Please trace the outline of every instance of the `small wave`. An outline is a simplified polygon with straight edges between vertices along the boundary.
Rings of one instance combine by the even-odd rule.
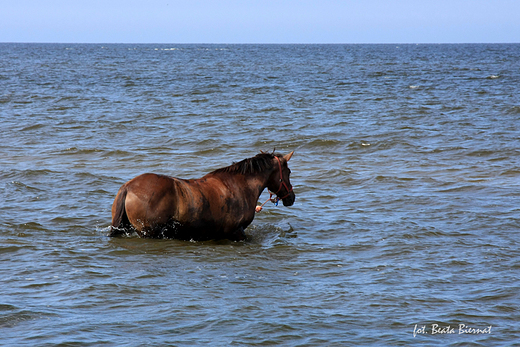
[[[307,143],[306,147],[329,147],[337,145],[343,144],[343,141],[335,140],[320,139],[316,139]]]
[[[514,106],[510,108],[507,113],[510,114],[514,115],[519,114],[520,114],[520,106]]]
[[[445,189],[438,190],[442,193],[446,193],[473,192],[483,189],[480,186],[476,185],[461,185],[463,186],[459,186]]]
[[[500,75],[491,75],[486,78],[490,79],[496,79],[500,78]]]
[[[506,176],[515,177],[520,174],[520,168],[511,168],[513,169],[508,169],[501,172],[500,173],[499,175],[502,176]]]
[[[42,128],[47,127],[47,125],[41,124],[34,124],[25,127],[20,130],[21,131],[26,131],[37,130]]]
[[[367,148],[372,146],[372,143],[371,143],[367,141],[356,141],[351,143],[347,146],[351,149],[358,149]]]
[[[43,176],[56,176],[60,172],[46,169],[35,169],[19,170],[13,169],[2,172],[2,178],[7,179],[12,179],[12,184],[24,184],[17,180],[23,179],[27,179],[40,181]]]
[[[171,51],[184,50],[181,48],[156,48],[153,50],[158,51]]]
[[[14,245],[1,245],[0,248],[0,254],[13,253],[15,253],[23,249],[23,247]],[[2,306],[1,304],[0,307]]]
[[[190,101],[193,103],[202,103],[207,102],[210,100],[206,98],[201,98],[199,99],[194,99]]]
[[[38,231],[46,231],[47,229],[42,225],[36,222],[30,222],[26,223],[23,223],[15,226],[15,228],[19,230]]]
[[[277,225],[268,223],[260,225],[255,224],[250,226],[246,229],[247,243],[265,245],[272,245],[277,243],[282,239],[290,236],[292,237],[296,237],[296,233],[294,233],[294,229],[289,223],[285,222],[286,223],[280,223]]]
[[[497,154],[497,151],[493,150],[479,149],[481,150],[478,150],[467,153],[468,156],[475,157],[489,157]]]
[[[321,172],[317,173],[317,177],[321,177],[330,179],[334,179],[338,178],[342,179],[346,179],[354,173],[354,171],[350,169],[342,169],[332,168],[334,169],[324,170]]]
[[[63,111],[71,109],[76,108],[76,106],[54,106],[56,107],[51,107],[46,110],[50,112],[55,111]]]
[[[19,181],[12,181],[11,183],[20,190],[25,190],[29,191],[42,192],[43,190],[36,187],[31,186]]]
[[[417,178],[409,177],[403,177],[391,176],[383,175],[379,175],[374,178],[375,181],[385,183],[400,183],[404,182],[411,181],[415,180]]]
[[[21,325],[27,324],[27,322],[32,321],[41,320],[45,318],[50,319],[58,316],[52,313],[39,311],[25,310],[13,310],[7,314],[0,319],[0,327],[11,328]],[[26,280],[32,280],[34,279],[28,278]]]
[[[95,148],[89,149],[79,149],[76,147],[70,147],[61,151],[61,153],[66,155],[77,154],[90,154],[104,152],[102,151],[104,150]]]
[[[123,150],[121,150],[115,149],[117,150],[110,150],[106,152],[106,156],[111,157],[122,157],[135,155],[131,152]]]
[[[260,110],[259,112],[262,113],[279,112],[284,110],[283,109],[273,106],[269,106],[271,107],[267,107]]]
[[[215,89],[220,87],[219,86],[214,84],[210,85],[208,85],[203,89],[196,89],[191,92],[191,95],[205,95],[212,94],[216,92],[218,92],[219,91]]]
[[[0,104],[4,103],[8,103],[13,100],[12,99],[10,96],[6,95],[2,96],[0,96]]]

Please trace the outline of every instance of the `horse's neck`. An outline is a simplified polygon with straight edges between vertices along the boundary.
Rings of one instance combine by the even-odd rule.
[[[227,186],[232,186],[243,185],[240,190],[247,190],[255,195],[257,195],[256,198],[265,190],[270,175],[261,174],[249,175],[233,174],[228,173],[220,175],[219,179],[226,183]]]
[[[247,179],[249,186],[253,188],[257,194],[258,198],[262,192],[267,188],[267,184],[268,178],[265,178],[261,176],[257,176],[259,177],[252,177]]]

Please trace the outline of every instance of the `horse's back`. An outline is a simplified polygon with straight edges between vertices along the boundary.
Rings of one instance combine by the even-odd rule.
[[[156,188],[157,189],[164,189],[165,185],[166,187],[177,179],[170,176],[152,173],[144,173],[132,179],[124,184],[134,190],[139,189],[144,189],[148,190]]]

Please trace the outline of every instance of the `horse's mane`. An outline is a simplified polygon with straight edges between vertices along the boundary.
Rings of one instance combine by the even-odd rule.
[[[245,175],[248,174],[254,174],[262,172],[268,169],[272,166],[272,159],[276,156],[281,157],[281,155],[279,154],[263,152],[263,151],[254,157],[250,158],[234,163],[230,166],[218,169],[211,173],[236,173]]]

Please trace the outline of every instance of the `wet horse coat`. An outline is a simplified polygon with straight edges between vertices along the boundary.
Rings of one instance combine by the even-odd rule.
[[[112,206],[112,219],[111,236],[136,231],[140,237],[157,238],[170,238],[202,240],[213,239],[222,239],[241,240],[245,239],[244,229],[254,220],[256,203],[262,191],[267,188],[280,196],[284,206],[291,206],[296,199],[289,179],[290,171],[287,164],[294,152],[284,155],[262,152],[254,157],[214,171],[199,179],[187,180],[149,173],[138,176],[124,184],[119,190]]]

